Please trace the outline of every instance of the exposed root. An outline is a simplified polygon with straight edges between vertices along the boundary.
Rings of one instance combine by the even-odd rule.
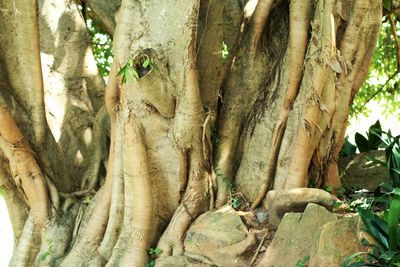
[[[18,243],[15,248],[9,266],[30,266],[34,261],[35,263],[35,258],[38,252],[39,248],[37,245],[40,241],[40,232],[35,225],[32,214],[30,214],[27,219]]]
[[[73,234],[74,226],[78,211],[81,206],[77,205],[64,213],[60,213],[59,216],[53,217],[46,227],[45,231],[42,233],[41,238],[42,242],[40,250],[37,257],[37,261],[39,266],[58,266],[62,258],[70,245],[73,241],[75,237]]]
[[[297,1],[291,2],[289,15],[290,19],[289,42],[286,54],[287,59],[286,68],[282,68],[288,73],[283,77],[287,77],[287,80],[283,81],[287,85],[285,97],[282,108],[279,114],[278,120],[275,127],[272,139],[272,148],[267,161],[267,170],[265,179],[261,186],[260,190],[257,197],[252,204],[252,209],[256,208],[265,196],[265,195],[270,188],[274,178],[278,157],[290,112],[293,108],[293,104],[297,96],[302,76],[302,73],[308,38],[308,33],[311,17],[312,5],[311,1],[307,0],[308,1]]]
[[[202,141],[202,126],[204,119],[203,109],[201,103],[197,72],[195,58],[195,36],[193,36],[188,51],[188,67],[185,72],[185,84],[186,86],[180,95],[174,120],[174,126],[173,131],[175,145],[182,150],[187,151],[188,159],[188,184],[184,195],[180,204],[176,210],[167,228],[161,237],[157,245],[163,252],[160,256],[175,255],[180,255],[184,252],[182,243],[184,234],[193,220],[197,217],[200,211],[207,209],[206,193],[207,189],[205,176],[207,171],[205,166]]]
[[[27,217],[28,219],[29,209],[26,202],[18,191],[17,187],[14,183],[9,177],[11,177],[9,170],[8,161],[1,157],[0,158],[0,187],[3,192],[3,196],[6,201],[6,203],[13,230],[14,237],[14,241],[17,245],[21,236]]]
[[[332,118],[332,124],[331,131],[327,137],[328,139],[335,138],[336,145],[332,156],[332,160],[329,164],[329,173],[330,177],[327,178],[330,183],[337,181],[337,167],[333,166],[338,158],[343,142],[345,134],[348,114],[349,112],[349,106],[355,94],[359,89],[367,74],[374,49],[375,48],[382,16],[381,11],[381,2],[377,0],[363,1],[359,0],[354,3],[352,12],[347,22],[347,27],[344,32],[339,44],[340,55],[342,56],[344,64],[349,71],[338,74],[336,85],[336,108]]]
[[[305,72],[300,89],[302,94],[301,97],[296,100],[298,103],[303,101],[305,105],[303,113],[301,117],[295,140],[291,159],[288,170],[288,174],[285,181],[284,188],[287,189],[307,186],[308,182],[308,167],[314,150],[316,145],[312,138],[316,130],[316,122],[318,121],[319,107],[317,100],[321,95],[330,69],[328,64],[336,54],[336,40],[334,22],[332,13],[333,9],[334,1],[328,0],[318,2],[315,11],[315,16],[312,22],[313,30],[310,47],[308,51],[305,67]],[[305,92],[309,88],[313,88],[310,93]]]
[[[187,156],[185,152],[179,151],[179,188],[180,198],[181,200],[186,189],[188,180],[188,160]]]
[[[38,229],[43,228],[49,216],[49,197],[47,189],[47,184],[44,176],[36,160],[35,155],[25,138],[20,131],[15,122],[12,116],[4,107],[0,107],[0,123],[4,126],[0,128],[0,147],[9,160],[11,173],[16,185],[22,187],[20,188],[26,196],[29,205],[31,209],[32,217]]]
[[[128,240],[128,244],[120,262],[120,266],[143,266],[147,263],[148,256],[147,252],[152,235],[153,207],[150,180],[147,161],[146,149],[143,136],[143,131],[141,126],[132,115],[125,124],[125,137],[123,153],[123,169],[125,180],[125,194],[132,195],[133,204],[126,202],[125,205],[132,209],[132,220],[130,225],[126,226],[129,230],[130,235]]]
[[[113,177],[112,192],[110,211],[111,216],[109,217],[105,234],[98,251],[104,261],[108,261],[111,257],[112,251],[118,239],[121,230],[124,212],[124,178],[122,170],[122,154],[124,143],[124,132],[122,122],[120,117],[116,115],[111,131],[112,140],[114,140],[111,147],[111,152],[109,161],[112,161],[112,167],[109,171]]]
[[[254,55],[256,51],[267,20],[271,10],[275,1],[276,0],[259,0],[253,15],[252,32],[250,38],[250,55]]]
[[[87,156],[87,160],[80,188],[85,189],[95,189],[99,183],[99,179],[103,178],[101,174],[103,163],[106,160],[108,148],[106,147],[107,141],[107,133],[109,126],[109,118],[105,106],[99,110],[93,123],[91,142],[88,149]]]
[[[78,266],[88,261],[88,257],[92,256],[92,254],[98,246],[103,236],[107,223],[108,218],[111,199],[111,186],[112,182],[111,177],[107,177],[106,182],[98,193],[99,195],[94,205],[94,209],[88,222],[84,229],[82,238],[78,240],[74,245],[69,253],[63,260],[60,266]]]

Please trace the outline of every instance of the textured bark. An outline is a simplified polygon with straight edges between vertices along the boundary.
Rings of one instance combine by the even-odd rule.
[[[109,1],[97,0],[29,1],[16,0],[0,2],[0,61],[0,146],[1,152],[0,187],[4,188],[17,246],[10,266],[144,266],[148,260],[147,249],[158,246],[163,252],[158,256],[181,255],[184,251],[182,241],[188,228],[195,218],[206,210],[225,205],[236,189],[256,208],[269,190],[302,187],[338,186],[337,158],[343,141],[350,103],[366,76],[378,35],[382,9],[380,0],[321,0],[315,1],[261,0],[241,1],[193,0],[177,1],[135,0]],[[112,36],[114,45],[114,62],[106,86],[96,67],[85,23],[87,16],[99,21],[104,30]],[[123,69],[136,68],[140,76],[123,79]],[[223,42],[229,47],[229,57],[222,59]],[[144,59],[150,59],[153,66],[143,67]]]

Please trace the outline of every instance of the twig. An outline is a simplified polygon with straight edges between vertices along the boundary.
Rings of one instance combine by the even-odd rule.
[[[400,70],[398,69],[397,68],[396,72],[391,75],[385,83],[386,84],[384,84],[372,95],[367,99],[361,107],[361,109],[363,109],[369,101],[373,99],[376,95],[383,91],[383,90],[389,82],[390,81],[397,76],[398,73],[399,75]]]
[[[252,267],[260,251],[262,246],[264,243],[266,238],[269,233],[269,230],[267,230],[267,231],[264,235],[254,255],[250,263],[249,267]]]

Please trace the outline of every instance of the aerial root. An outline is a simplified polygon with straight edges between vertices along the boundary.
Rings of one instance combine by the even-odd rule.
[[[287,83],[287,88],[282,108],[279,114],[278,120],[275,127],[272,139],[272,148],[267,161],[267,169],[266,176],[263,182],[256,198],[251,207],[254,210],[264,198],[267,192],[270,188],[275,174],[278,157],[290,112],[293,108],[293,104],[297,96],[302,76],[304,60],[307,48],[308,32],[310,25],[312,6],[312,2],[308,0],[306,1],[292,1],[290,7],[290,24],[288,48],[285,55],[288,59],[286,66],[283,70],[288,72],[288,74],[282,76],[289,78],[283,83]]]

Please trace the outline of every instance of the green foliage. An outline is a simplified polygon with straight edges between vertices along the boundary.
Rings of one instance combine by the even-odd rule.
[[[94,57],[101,76],[104,78],[108,77],[110,71],[114,56],[113,51],[112,41],[109,35],[105,32],[98,26],[99,24],[91,19],[87,19],[86,23],[92,46]]]
[[[218,180],[224,181],[229,188],[230,192],[229,199],[229,203],[231,207],[235,209],[239,209],[242,205],[244,202],[244,200],[241,194],[236,192],[235,186],[234,185],[230,180],[226,178],[221,169],[217,168],[215,170],[215,174]]]
[[[389,171],[389,175],[391,179],[391,181],[394,187],[400,187],[400,142],[399,144],[400,135],[395,137],[393,137],[389,131],[386,135],[387,135],[387,139],[384,141],[387,146],[385,150],[386,156],[386,163]]]
[[[363,222],[366,228],[365,231],[369,233],[374,239],[376,243],[372,244],[363,239],[363,245],[371,247],[370,252],[362,252],[356,253],[348,257],[346,257],[341,266],[344,267],[371,266],[400,266],[400,246],[399,242],[400,238],[400,228],[399,224],[400,216],[400,195],[396,194],[391,201],[389,209],[383,218],[367,209],[359,208],[358,211]],[[365,260],[360,256],[365,255]]]
[[[148,254],[150,258],[147,264],[146,263],[146,267],[154,267],[155,265],[155,260],[160,253],[162,253],[162,250],[160,248],[156,247],[155,248],[151,248],[148,250]]]
[[[390,12],[392,9],[393,1],[391,0],[383,0],[383,5],[386,10]]]
[[[377,150],[381,144],[382,134],[382,129],[379,120],[375,123],[375,124],[371,125],[367,133],[367,137],[365,137],[359,133],[357,132],[355,136],[355,140],[357,147],[358,148],[360,152],[366,152],[372,150]]]
[[[307,267],[309,262],[310,256],[306,256],[302,259],[298,260],[295,266],[298,267]]]
[[[381,184],[380,188],[388,192],[373,201],[370,205],[363,206],[359,205],[357,209],[368,233],[374,238],[375,244],[370,244],[364,240],[364,245],[371,247],[371,251],[367,253],[356,253],[346,258],[342,265],[346,267],[369,266],[400,266],[400,183],[400,144],[399,142],[400,136],[393,137],[390,131],[383,132],[380,127],[375,127],[372,131],[370,127],[371,137],[376,136],[380,138],[379,146],[385,148],[386,162],[382,163],[387,166],[392,183]],[[377,203],[386,204],[383,216],[375,214],[370,209]],[[379,142],[375,139],[375,145]],[[364,141],[363,146],[367,145]],[[365,256],[365,260],[361,256]],[[375,130],[379,128],[379,131]]]
[[[356,154],[357,146],[354,145],[348,141],[348,137],[346,137],[344,141],[344,143],[342,149],[340,153],[340,158],[343,158],[349,156],[354,156],[352,155]]]
[[[342,158],[348,156],[353,156],[356,152],[357,147],[360,152],[365,152],[379,149],[383,145],[382,136],[383,132],[379,120],[374,123],[376,124],[371,125],[367,133],[366,137],[358,132],[355,134],[355,138],[356,146],[349,142],[347,137],[345,138],[343,146],[339,156]]]
[[[390,12],[384,18],[378,39],[378,43],[372,59],[372,61],[368,75],[366,80],[355,97],[351,110],[351,116],[356,116],[360,114],[367,116],[371,112],[364,105],[372,99],[377,100],[384,109],[386,115],[397,113],[400,88],[400,80],[399,69],[397,68],[396,51],[391,26],[389,20]],[[391,11],[393,5],[392,0],[383,0],[386,11]],[[400,23],[396,23],[397,38],[400,34]]]
[[[399,224],[400,212],[400,196],[396,195],[391,201],[389,210],[383,218],[382,218],[368,210],[361,209],[359,212],[368,233],[373,237],[377,244],[365,244],[372,247],[372,252],[368,254],[371,256],[371,261],[380,264],[379,266],[396,266],[396,264],[400,264],[400,247],[398,243],[400,239],[400,228]]]
[[[151,71],[153,70],[157,70],[157,68],[153,60],[146,54],[145,54],[137,60],[134,61],[132,58],[128,60],[124,66],[120,67],[120,69],[117,76],[121,76],[122,82],[123,85],[128,79],[131,80],[135,79],[138,80],[142,78]]]

